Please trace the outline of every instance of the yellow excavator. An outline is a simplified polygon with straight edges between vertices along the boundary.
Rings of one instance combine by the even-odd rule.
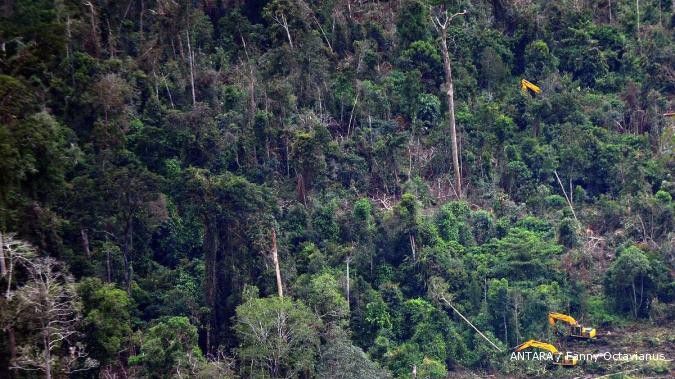
[[[566,323],[570,326],[569,332],[569,336],[577,338],[588,339],[596,339],[596,328],[585,327],[579,324],[576,319],[571,316],[565,314],[554,312],[550,312],[548,315],[548,321],[551,326],[554,327],[557,321],[562,321]]]
[[[521,91],[526,93],[528,89],[529,90],[534,94],[538,94],[541,92],[541,88],[525,79],[521,79],[520,85],[521,87]]]
[[[553,354],[553,358],[552,363],[556,365],[565,366],[574,366],[579,362],[576,356],[567,357],[560,352],[558,350],[554,345],[547,343],[535,340],[529,340],[517,346],[513,351],[518,352],[524,350],[531,347],[535,348],[539,348],[550,352]]]

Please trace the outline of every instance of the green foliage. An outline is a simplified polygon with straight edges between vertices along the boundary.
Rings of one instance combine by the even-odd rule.
[[[314,372],[314,366],[319,344],[318,330],[322,323],[303,303],[285,298],[272,297],[251,299],[237,307],[237,321],[234,328],[241,342],[238,351],[238,355],[242,362],[242,370],[250,377],[264,377],[269,376],[275,378],[292,376],[303,372],[310,373]]]
[[[402,48],[406,48],[412,43],[419,40],[425,40],[430,37],[429,28],[429,18],[427,8],[422,2],[414,0],[409,0],[404,2],[403,8],[399,14],[396,25],[396,31],[398,35],[399,44]]]
[[[189,374],[192,367],[204,359],[201,351],[197,345],[197,330],[195,326],[191,325],[187,317],[168,317],[149,327],[144,334],[139,355],[130,358],[130,363],[140,365],[144,368],[149,377],[171,377]]]
[[[558,233],[559,235],[558,240],[560,244],[568,248],[572,248],[576,247],[579,243],[579,239],[577,235],[577,229],[578,231],[577,223],[574,219],[568,218],[561,220]]]
[[[487,244],[496,258],[495,265],[491,270],[494,277],[502,277],[520,280],[534,280],[546,278],[550,278],[553,273],[552,262],[553,257],[562,251],[562,247],[542,238],[535,232],[518,227],[509,230],[506,236],[494,242]]]
[[[101,361],[110,360],[126,347],[127,340],[131,332],[131,316],[132,304],[126,292],[117,288],[112,284],[106,284],[96,278],[89,278],[79,282],[78,291],[84,305],[83,313],[84,319],[84,327],[86,331],[87,343],[92,352],[92,356]]]
[[[322,319],[326,324],[330,323],[334,323],[338,325],[343,325],[348,312],[348,304],[343,292],[336,279],[331,273],[323,273],[309,277],[306,281],[301,279],[299,293],[309,307],[314,310],[314,313]],[[307,281],[306,284],[301,282]]]
[[[390,376],[386,371],[381,369],[376,363],[372,362],[364,352],[358,347],[351,344],[348,340],[342,339],[331,340],[321,352],[321,359],[317,368],[317,376],[322,378],[337,379],[371,379],[389,378]]]
[[[552,55],[546,42],[541,40],[537,40],[530,43],[525,50],[525,58],[526,64],[525,73],[527,77],[533,80],[541,80],[545,78],[556,70],[558,62],[556,57]]]
[[[615,308],[622,313],[628,313],[635,317],[647,317],[651,301],[655,297],[661,281],[663,280],[659,262],[650,260],[639,248],[632,246],[621,251],[606,273],[605,282],[606,294],[613,299]]]

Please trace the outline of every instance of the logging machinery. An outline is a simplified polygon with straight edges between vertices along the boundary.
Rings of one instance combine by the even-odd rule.
[[[573,355],[569,357],[559,351],[554,345],[547,343],[535,340],[529,340],[513,348],[515,352],[519,352],[529,348],[538,348],[547,351],[551,354],[551,362],[556,365],[565,366],[575,366],[578,362],[577,357]]]
[[[548,315],[548,321],[551,326],[555,327],[557,321],[561,321],[567,323],[569,326],[569,336],[577,338],[588,339],[596,339],[596,328],[585,327],[579,324],[576,319],[571,316],[562,313],[550,312]]]
[[[526,93],[529,89],[533,94],[538,94],[541,92],[541,88],[525,79],[521,79],[520,85],[521,87],[521,91]]]

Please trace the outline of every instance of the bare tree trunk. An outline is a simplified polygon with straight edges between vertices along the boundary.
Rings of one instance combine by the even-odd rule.
[[[50,348],[49,333],[47,327],[43,326],[43,338],[45,366],[44,365],[45,373],[45,379],[52,379],[51,368],[51,355]]]
[[[86,229],[83,228],[80,230],[81,234],[81,238],[84,251],[87,258],[90,258],[91,256],[89,241],[88,236]]]
[[[141,9],[139,15],[139,49],[143,42],[144,37],[143,34],[143,29],[144,25],[143,20],[143,16],[145,11],[144,2],[145,1],[141,0],[140,3]]]
[[[637,301],[635,285],[634,278],[631,283],[632,287],[633,297],[633,309],[634,317],[637,318]]]
[[[447,43],[447,29],[452,18],[467,13],[464,11],[449,17],[445,11],[445,18],[442,22],[437,16],[434,20],[434,26],[440,31],[441,37],[441,47],[442,51],[445,76],[445,85],[449,115],[449,124],[451,136],[451,144],[452,156],[455,179],[455,188],[458,198],[462,198],[462,184],[461,171],[459,159],[459,153],[456,128],[454,98],[454,89],[453,84],[451,63]]]
[[[11,285],[11,277],[12,273],[8,272],[6,263],[5,259],[4,248],[4,240],[2,232],[0,232],[0,271],[1,277],[7,277],[7,281],[8,285],[5,297],[9,300]],[[6,329],[8,337],[8,346],[10,353],[10,357],[12,361],[17,358],[17,354],[16,339],[13,327],[10,324]]]
[[[95,12],[94,5],[89,1],[85,3],[90,9],[90,26],[91,28],[90,37],[94,46],[95,57],[99,58],[100,52],[100,45],[98,37],[96,18],[96,14]]]
[[[10,357],[11,361],[15,361],[17,359],[18,355],[17,349],[16,338],[15,333],[13,327],[9,326],[7,329],[9,349],[10,353]]]
[[[292,50],[294,47],[290,33],[288,23],[284,15],[282,13],[282,17],[284,24],[284,28],[286,32],[288,40],[289,40],[289,44]]]
[[[566,192],[561,180],[558,175],[556,170],[554,170],[554,173],[563,193],[573,215],[576,221],[578,222],[578,220],[576,214],[574,210],[573,205],[571,198],[572,193],[570,191],[570,195],[568,196],[567,192]]]
[[[640,41],[640,23],[639,4],[639,0],[636,0],[636,24],[637,22],[636,31],[637,38],[638,44]]]
[[[502,350],[496,345],[476,327],[462,314],[444,297],[443,296],[439,298],[455,312],[466,322],[482,337],[489,343],[497,350],[501,352]]]
[[[350,314],[350,268],[351,256],[346,257],[346,292],[347,302],[348,314]]]
[[[110,21],[109,19],[105,19],[108,26],[108,44],[109,54],[111,58],[115,57],[116,48],[115,50],[115,38],[113,34],[113,30],[111,26]]]
[[[207,306],[215,313],[216,305],[216,291],[217,285],[216,264],[218,247],[219,243],[217,225],[213,218],[206,214],[204,222],[205,226],[204,242],[203,244],[205,260],[205,294]],[[211,339],[214,339],[217,334],[217,322],[215,319],[215,314],[210,316],[210,323]],[[209,346],[215,346],[215,341],[211,340]]]
[[[278,253],[275,229],[273,227],[272,232],[272,256],[275,269],[276,279],[279,297],[283,299],[283,290],[278,255]]]
[[[170,101],[171,107],[173,109],[175,108],[171,92],[168,85],[166,76],[162,74],[164,84]]]
[[[505,309],[503,313],[503,322],[504,328],[505,338],[504,342],[508,345],[508,331],[506,315],[507,314],[506,309]]]
[[[0,276],[4,278],[7,274],[7,269],[5,260],[4,249],[4,242],[2,233],[0,230]]]
[[[519,317],[519,300],[516,298],[514,298],[514,317],[516,338],[516,342],[520,344],[520,338]]]
[[[357,105],[360,93],[358,86],[358,84],[356,89],[357,91],[353,105],[352,110],[351,109],[348,125],[347,135],[349,138],[351,131],[351,127],[355,109],[356,105]]]
[[[127,223],[124,237],[123,252],[125,264],[127,292],[130,294],[132,285],[131,284],[133,276],[133,265],[131,256],[133,247],[133,220],[131,215],[127,221]]]
[[[280,11],[280,13],[274,16],[273,15],[273,20],[285,30],[291,49],[294,49],[294,47],[291,35],[290,36],[290,31],[288,21],[284,13]]]
[[[609,7],[608,5],[609,11],[609,22],[611,25],[612,21],[612,2],[613,1],[609,0]]]
[[[190,73],[191,91],[193,107],[196,105],[195,84],[194,79],[194,65],[193,61],[194,56],[191,47],[189,32],[187,30],[186,32],[187,42],[189,59]]]
[[[159,103],[159,89],[158,78],[155,71],[154,66],[153,68],[153,74],[154,80],[153,82],[155,90],[155,97]]]
[[[462,198],[461,177],[459,163],[459,155],[457,141],[456,124],[454,106],[454,92],[451,69],[446,40],[447,36],[445,30],[443,30],[442,42],[443,56],[446,80],[446,91],[449,113],[449,123],[451,135],[451,143],[452,155],[455,178],[455,184],[458,196]]]
[[[108,283],[112,283],[111,274],[111,260],[110,251],[111,250],[107,249],[106,254],[106,265],[107,277],[107,281]]]
[[[70,59],[70,47],[72,38],[71,27],[71,21],[69,15],[67,15],[66,18],[66,39],[67,37],[66,46],[66,56],[69,61]]]

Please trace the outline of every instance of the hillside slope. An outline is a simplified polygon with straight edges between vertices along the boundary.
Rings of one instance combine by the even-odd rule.
[[[0,302],[0,377],[29,377],[35,369],[47,377],[199,377],[440,378],[466,375],[584,377],[628,370],[627,376],[669,376],[672,361],[554,369],[543,362],[513,362],[505,351],[531,338],[582,351],[652,349],[672,357],[675,286],[675,164],[673,4],[670,0],[627,1],[525,0],[460,1],[240,0],[37,1],[7,0],[0,11],[0,288],[5,295]],[[549,310],[570,314],[602,333],[619,330],[621,337],[570,344],[546,323]],[[501,352],[481,338],[457,313],[466,316]],[[542,88],[540,93],[520,89],[523,78]]]

